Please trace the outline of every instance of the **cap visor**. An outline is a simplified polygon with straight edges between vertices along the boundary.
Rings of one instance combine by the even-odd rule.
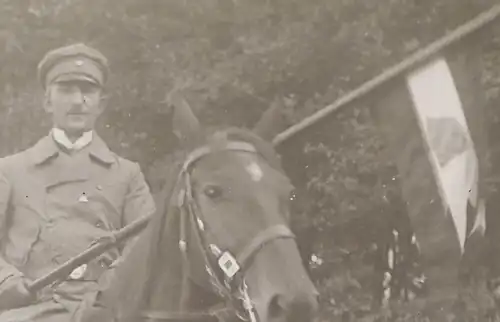
[[[88,82],[96,85],[100,85],[95,79],[86,75],[80,74],[63,74],[65,75],[61,75],[54,80],[53,82],[57,83],[66,82]]]

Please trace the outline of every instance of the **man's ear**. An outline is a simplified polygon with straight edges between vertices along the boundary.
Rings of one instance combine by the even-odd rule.
[[[52,112],[51,95],[51,88],[49,87],[47,87],[44,92],[43,97],[43,107],[45,111],[45,112],[50,113]]]
[[[110,97],[109,93],[102,91],[99,104],[100,113],[104,112],[104,111],[108,106],[109,101]]]

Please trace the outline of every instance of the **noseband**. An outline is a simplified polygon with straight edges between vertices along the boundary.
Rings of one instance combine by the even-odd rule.
[[[252,263],[255,255],[270,242],[279,239],[296,238],[286,225],[277,225],[269,226],[249,240],[240,252],[234,256],[229,250],[222,249],[219,245],[209,242],[206,232],[206,227],[203,215],[193,197],[193,192],[191,186],[191,173],[197,161],[212,153],[226,151],[245,152],[259,154],[254,146],[246,142],[238,141],[231,141],[214,151],[210,146],[204,146],[196,149],[190,153],[185,161],[177,179],[177,186],[180,188],[173,191],[179,191],[177,202],[180,218],[180,231],[179,246],[182,256],[184,277],[183,275],[183,283],[187,283],[190,262],[187,241],[187,230],[191,227],[194,234],[194,247],[200,250],[212,291],[221,298],[220,304],[211,307],[204,311],[196,312],[176,312],[154,311],[150,310],[142,312],[141,316],[150,321],[195,321],[204,320],[233,321],[238,320],[250,322],[258,322],[258,317],[253,304],[249,296],[244,273]]]

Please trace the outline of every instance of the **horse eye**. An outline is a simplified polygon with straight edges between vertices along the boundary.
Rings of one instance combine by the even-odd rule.
[[[208,197],[212,199],[219,198],[222,194],[222,188],[218,186],[210,185],[211,186],[207,186],[204,190],[204,194]]]

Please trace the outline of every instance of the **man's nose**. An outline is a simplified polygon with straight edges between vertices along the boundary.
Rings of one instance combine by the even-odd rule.
[[[74,91],[72,97],[72,103],[75,104],[86,105],[86,97],[82,91],[78,89]]]

